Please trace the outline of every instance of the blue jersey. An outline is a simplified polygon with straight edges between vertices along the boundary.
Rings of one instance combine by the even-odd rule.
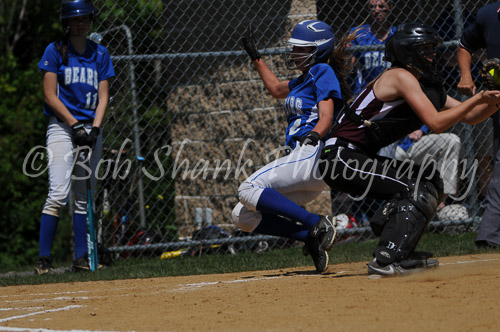
[[[45,71],[52,72],[57,74],[57,94],[62,103],[66,106],[70,113],[78,120],[92,120],[95,115],[95,110],[98,103],[98,83],[116,75],[107,49],[103,46],[89,40],[87,40],[87,46],[84,54],[78,54],[70,42],[67,48],[68,62],[67,67],[63,63],[63,59],[54,42],[48,45],[42,58],[38,66],[41,71]],[[53,111],[46,103],[44,106],[44,114],[48,116],[55,116]]]
[[[383,60],[385,54],[385,50],[374,50],[372,51],[356,52],[353,54],[358,60],[360,67],[356,72],[356,76],[353,88],[353,93],[358,94],[365,88],[367,84],[374,80],[381,72],[390,67],[390,63]],[[358,37],[353,41],[351,45],[377,45],[384,44],[387,39],[395,33],[397,27],[391,27],[389,34],[384,41],[380,41],[372,32],[369,25],[364,25],[359,27],[361,30],[357,33]],[[354,32],[358,27],[350,29],[350,33]]]
[[[406,137],[400,140],[398,144],[398,146],[402,148],[404,151],[408,151],[409,149],[415,142],[408,137],[410,136],[406,136]],[[426,125],[422,125],[420,129],[424,134],[428,133],[428,128]]]
[[[335,107],[334,116],[336,116],[342,107],[342,100],[340,84],[331,66],[325,63],[321,63],[315,65],[306,73],[289,82],[289,86],[290,92],[284,102],[284,108],[288,125],[286,131],[286,145],[292,148],[295,148],[296,143],[292,136],[305,136],[313,129],[319,120],[318,103],[323,100],[330,98],[334,99],[334,103]]]

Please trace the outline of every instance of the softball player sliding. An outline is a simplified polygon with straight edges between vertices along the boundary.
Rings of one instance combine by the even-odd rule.
[[[51,272],[52,266],[50,253],[57,227],[61,208],[66,204],[71,186],[72,174],[81,180],[74,180],[73,187],[75,202],[75,210],[73,224],[75,248],[73,267],[74,271],[88,269],[86,230],[86,170],[75,162],[75,158],[83,159],[84,154],[75,154],[75,147],[91,148],[90,165],[92,172],[92,187],[95,188],[96,179],[94,173],[101,154],[101,126],[108,102],[109,93],[107,79],[115,75],[112,63],[107,49],[87,39],[86,35],[90,31],[95,9],[90,0],[63,0],[61,17],[65,35],[59,40],[48,45],[38,66],[43,76],[43,87],[45,99],[44,114],[50,118],[47,133],[47,145],[49,176],[49,192],[44,205],[41,218],[39,252],[39,258],[35,266],[35,273],[40,274]]]
[[[339,76],[335,69],[334,63],[345,63],[339,58],[333,58],[328,65],[334,46],[334,34],[332,28],[324,22],[316,20],[309,20],[298,23],[294,28],[288,44],[294,49],[286,55],[288,68],[303,71],[300,76],[290,81],[279,81],[262,59],[256,47],[252,29],[248,30],[242,41],[244,46],[266,87],[274,98],[285,99],[284,106],[288,124],[286,131],[286,145],[293,149],[290,154],[267,165],[253,174],[239,186],[239,202],[233,211],[232,217],[235,224],[243,231],[284,237],[306,242],[303,251],[305,255],[311,255],[317,271],[322,272],[327,269],[328,261],[327,251],[332,248],[336,232],[333,217],[311,214],[299,206],[312,200],[324,189],[325,185],[318,173],[317,164],[323,143],[322,138],[326,136],[332,125],[334,116],[343,105],[343,98],[349,97],[350,91],[343,76]],[[341,50],[338,54],[345,55],[345,43],[341,43]],[[338,68],[342,74],[344,68]]]

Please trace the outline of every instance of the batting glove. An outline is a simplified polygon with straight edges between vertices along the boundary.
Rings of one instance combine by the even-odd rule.
[[[92,149],[94,149],[96,144],[97,139],[100,133],[100,128],[98,127],[93,127],[88,135],[87,140],[87,145]]]
[[[246,52],[247,52],[251,59],[253,61],[261,59],[261,56],[257,49],[254,35],[252,25],[250,25],[241,41],[244,48]]]
[[[314,131],[310,131],[307,135],[301,137],[297,136],[293,136],[293,139],[298,142],[303,146],[304,145],[309,145],[316,146],[321,138],[319,133],[318,133]]]
[[[72,130],[72,134],[71,132],[73,143],[78,146],[86,146],[87,144],[87,139],[88,135],[86,131],[85,130],[85,126],[82,122],[78,122],[71,126]]]

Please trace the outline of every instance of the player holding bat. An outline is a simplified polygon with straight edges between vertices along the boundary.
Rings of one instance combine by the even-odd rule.
[[[109,99],[108,79],[115,75],[109,54],[106,48],[93,42],[86,38],[94,18],[94,8],[90,0],[63,0],[61,16],[64,33],[61,39],[48,45],[38,67],[42,73],[45,102],[44,113],[49,119],[47,134],[47,145],[49,177],[49,192],[42,210],[40,230],[39,258],[35,265],[35,273],[44,274],[52,271],[51,249],[56,232],[61,208],[65,205],[72,185],[75,199],[75,212],[73,218],[73,225],[75,249],[72,271],[89,270],[87,243],[87,173],[84,167],[84,157],[90,152],[91,183],[94,190],[96,185],[95,171],[101,152],[102,133],[100,129]],[[79,179],[72,182],[72,174]],[[75,154],[79,150],[86,153]],[[79,162],[75,163],[77,157]]]

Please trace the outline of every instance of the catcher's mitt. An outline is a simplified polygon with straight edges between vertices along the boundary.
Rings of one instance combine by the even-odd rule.
[[[489,90],[500,90],[500,59],[496,58],[492,58],[485,61],[481,70],[481,75],[484,81],[485,87]]]

